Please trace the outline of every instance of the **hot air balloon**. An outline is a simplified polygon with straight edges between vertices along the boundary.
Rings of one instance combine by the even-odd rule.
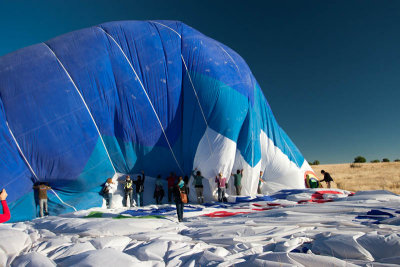
[[[172,171],[180,175],[188,174],[197,167],[207,179],[204,190],[207,199],[215,197],[216,185],[213,178],[220,171],[228,178],[237,169],[244,169],[242,195],[253,195],[257,193],[260,170],[266,183],[277,183],[290,188],[304,188],[305,171],[313,171],[298,149],[277,123],[262,90],[244,60],[230,48],[178,21],[122,21],[106,23],[69,33],[39,44],[24,48],[0,58],[0,131],[2,144],[0,148],[0,185],[8,191],[12,219],[16,221],[34,218],[37,214],[33,184],[46,181],[52,188],[49,194],[50,213],[62,213],[101,205],[103,200],[99,192],[104,181],[116,174],[133,174],[145,169],[148,176],[165,175]]]

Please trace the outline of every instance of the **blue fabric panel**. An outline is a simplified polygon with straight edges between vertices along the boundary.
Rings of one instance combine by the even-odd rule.
[[[182,28],[182,35],[183,41],[182,50],[182,54],[187,63],[189,71],[201,74],[217,80],[240,93],[250,100],[252,104],[254,97],[252,88],[254,88],[251,72],[244,60],[235,52],[226,46],[208,37],[188,26],[184,25]]]
[[[251,198],[250,196],[247,196],[243,197],[236,197],[235,202],[238,203],[256,202],[263,201],[272,201],[276,200],[276,199],[270,196],[258,196],[255,198]]]
[[[164,129],[167,129],[167,137],[172,146],[180,134],[182,121],[181,105],[182,64],[180,54],[180,45],[181,41],[177,35],[172,34],[163,27],[153,23],[145,22],[140,22],[134,23],[122,21],[120,25],[110,24],[104,24],[100,26],[115,39],[118,43],[134,68],[148,95],[157,115],[161,122]],[[168,146],[157,121],[155,131],[158,141],[157,145]],[[156,118],[153,111],[149,105],[148,112],[148,116]]]
[[[253,167],[258,164],[261,158],[260,133],[260,125],[257,119],[255,114],[254,109],[250,108],[248,112],[245,120],[240,131],[239,137],[237,141],[237,147],[241,153],[243,157],[250,166]]]
[[[9,124],[25,156],[40,180],[57,183],[61,180],[74,180],[82,170],[85,163],[82,159],[88,159],[97,141],[96,130],[81,101],[67,76],[50,51],[43,43],[29,49],[18,50],[8,63],[5,59],[1,62],[13,66],[12,71],[1,71],[0,80],[5,80],[6,75],[10,82],[2,88],[2,99]],[[15,62],[23,62],[23,64],[13,63],[14,58],[20,59]]]
[[[73,85],[52,53],[43,43],[29,48],[20,50],[8,56],[2,58],[0,69],[0,80],[2,81],[1,94],[5,112],[10,126],[25,156],[40,180],[50,183],[53,188],[68,192],[84,192],[88,189],[75,182],[82,174],[87,162],[92,154],[96,153],[95,146],[99,138],[94,126]],[[95,177],[85,177],[93,182],[102,180],[106,178],[107,172]],[[100,146],[101,157],[107,157],[104,148]],[[107,160],[106,164],[112,172],[111,164]],[[24,185],[32,187],[31,182]],[[22,196],[24,192],[19,192],[18,196]],[[79,200],[85,202],[85,199]]]
[[[183,78],[183,83],[182,87],[183,95],[183,111],[182,142],[182,154],[186,156],[183,157],[183,168],[186,173],[190,173],[193,168],[193,160],[195,157],[197,147],[206,130],[206,123],[202,115],[200,107],[189,79],[189,74],[184,70],[185,74]],[[206,105],[202,105],[203,110]],[[198,94],[201,93],[199,90]]]
[[[132,95],[136,91],[140,92],[139,84],[129,75],[131,71],[129,65],[119,51],[115,44],[111,43],[108,39],[106,35],[100,28],[94,27],[58,37],[48,42],[49,46],[54,52],[66,69],[82,95],[92,114],[95,122],[102,136],[111,137],[117,135],[122,141],[136,141],[136,136],[133,126],[134,118],[132,118],[134,110],[131,103],[127,100],[132,99]],[[127,173],[134,165],[127,165],[122,152],[133,153],[125,147],[120,147],[120,143],[116,142],[115,138],[104,138],[106,146],[115,167],[117,171]],[[74,42],[70,42],[71,38]]]
[[[7,201],[10,203],[16,200],[23,195],[31,191],[33,183],[32,180],[32,176],[25,163],[21,157],[9,131],[6,125],[6,122],[4,114],[4,110],[1,101],[0,103],[0,172],[0,191],[3,187],[8,192],[8,196]]]
[[[34,193],[31,189],[29,192],[25,194],[20,194],[19,192],[19,195],[18,199],[10,202],[8,202],[9,210],[10,208],[11,217],[9,221],[10,222],[15,222],[27,220],[34,218],[37,216],[36,202],[37,198],[36,199]],[[7,199],[11,197],[10,191],[9,193],[8,191],[9,196]],[[18,194],[18,192],[13,192],[17,194]]]
[[[165,207],[163,208],[159,208],[143,209],[131,210],[127,210],[121,213],[121,215],[141,216],[147,216],[162,215],[173,212],[177,212],[175,207]],[[185,205],[184,208],[184,212],[196,212],[201,211],[204,209],[202,208],[196,207],[189,205]]]
[[[116,41],[123,51],[120,51],[120,55],[126,57],[135,69],[129,73],[140,85],[139,91],[144,95],[144,99],[136,106],[143,110],[136,119],[143,120],[147,125],[138,127],[134,130],[143,132],[142,136],[146,137],[147,142],[144,144],[148,147],[157,146],[169,147],[161,128],[160,121],[170,144],[178,161],[181,162],[181,143],[175,144],[181,134],[182,122],[182,98],[181,94],[182,74],[182,64],[180,54],[180,40],[178,35],[172,33],[164,27],[154,23],[142,22],[139,23],[123,22],[118,27],[114,24],[104,24],[100,26]],[[167,157],[173,160],[172,166],[177,165],[171,152]],[[146,150],[146,154],[152,152]],[[137,158],[143,158],[140,154]],[[143,87],[147,95],[144,94]]]
[[[192,80],[196,89],[207,120],[210,127],[217,132],[235,141],[237,140],[242,124],[246,117],[248,109],[248,99],[243,95],[217,80],[198,73],[191,73]]]

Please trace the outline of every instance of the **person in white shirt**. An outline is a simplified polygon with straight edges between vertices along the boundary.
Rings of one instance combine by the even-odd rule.
[[[106,200],[107,207],[110,208],[111,208],[112,204],[112,197],[114,192],[116,191],[117,187],[116,183],[113,182],[112,178],[108,178],[104,186],[103,190],[104,196]]]

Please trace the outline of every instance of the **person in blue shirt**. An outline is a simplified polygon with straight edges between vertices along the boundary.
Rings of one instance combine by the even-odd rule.
[[[185,184],[182,178],[183,177],[179,177],[178,183],[174,186],[173,193],[174,199],[176,206],[178,221],[181,222],[183,221],[183,212],[185,200],[182,199],[182,194],[186,195],[186,202],[187,200],[187,192]]]

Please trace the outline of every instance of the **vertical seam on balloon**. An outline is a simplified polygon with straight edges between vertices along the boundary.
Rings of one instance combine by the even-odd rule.
[[[195,88],[190,74],[186,63],[183,57],[182,52],[181,54],[181,58],[183,63],[185,67],[185,69],[192,87],[198,103],[202,116],[207,127],[208,129],[209,127],[209,126],[199,99],[197,92]],[[158,24],[169,29],[174,32],[178,35],[180,39],[182,39],[181,35],[173,29],[163,24],[156,21],[150,21],[150,22]],[[207,131],[205,133],[209,146],[211,152],[211,156],[212,156],[214,151],[212,148],[211,143],[208,136]]]
[[[102,28],[98,26],[96,26],[100,29],[115,43],[125,58],[138,80],[147,98],[156,117],[168,145],[171,151],[173,157],[182,173],[183,175],[184,173],[184,172],[179,163],[174,153],[170,143],[168,139],[162,124],[152,103],[145,89],[143,84],[135,70],[133,66],[120,46],[113,37]]]
[[[28,167],[36,179],[37,183],[38,182],[40,181],[38,177],[31,166],[24,154],[17,141],[7,121],[6,120],[6,124],[9,131],[20,153]],[[78,210],[74,207],[75,206],[70,205],[62,200],[58,195],[53,189],[50,189],[63,204],[72,208],[76,211]]]
[[[114,166],[106,146],[104,141],[102,137],[98,127],[90,110],[86,102],[83,97],[83,96],[77,87],[75,83],[69,73],[64,66],[53,50],[45,43],[43,43],[55,57],[57,61],[63,69],[65,73],[66,74],[73,85],[75,89],[79,95],[93,123],[97,131],[105,150],[110,162],[112,167],[114,171],[115,174],[116,172],[116,170]]]

